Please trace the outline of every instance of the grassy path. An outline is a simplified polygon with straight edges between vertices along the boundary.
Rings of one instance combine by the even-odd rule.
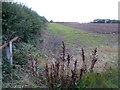
[[[50,33],[51,31],[53,35],[64,39],[67,43],[69,45],[73,45],[74,44],[82,47],[95,46],[99,46],[104,44],[101,40],[105,39],[107,37],[105,35],[95,34],[89,33],[79,29],[73,28],[59,24],[55,23],[50,23],[49,25],[48,23],[48,28],[47,29]]]

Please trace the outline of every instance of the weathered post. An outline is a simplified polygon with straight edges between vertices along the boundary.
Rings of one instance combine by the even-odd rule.
[[[13,60],[12,51],[12,42],[17,40],[19,38],[17,37],[14,38],[8,42],[5,42],[1,47],[0,45],[0,49],[3,49],[5,46],[6,54],[8,61],[10,64],[11,66],[13,64]]]
[[[12,53],[12,42],[10,41],[8,45],[7,47],[6,45],[6,55],[8,60],[11,65],[13,64],[13,60]]]
[[[10,64],[12,65],[13,64],[13,60],[12,51],[12,42],[10,40],[9,44],[10,50]]]

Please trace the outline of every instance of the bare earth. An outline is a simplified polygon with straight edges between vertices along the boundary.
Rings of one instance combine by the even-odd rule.
[[[105,24],[91,23],[82,24],[78,23],[74,23],[62,22],[63,23],[59,23],[61,24],[75,28],[81,29],[91,33],[105,34],[117,34],[118,32],[118,24]],[[120,24],[119,23],[119,25],[120,25]]]

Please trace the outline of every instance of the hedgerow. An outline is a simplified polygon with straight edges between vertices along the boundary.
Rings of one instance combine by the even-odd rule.
[[[29,64],[28,66],[28,61],[31,65],[32,61],[33,60],[29,61],[31,60],[29,59],[38,60],[40,61],[41,57],[41,53],[38,48],[37,50],[36,47],[37,43],[39,43],[42,41],[41,36],[41,30],[45,28],[46,27],[46,23],[48,22],[45,17],[41,16],[40,16],[34,11],[23,4],[21,4],[10,2],[3,2],[2,5],[2,36],[3,42],[8,41],[12,39],[17,36],[20,38],[15,42],[13,42],[13,65],[10,65],[6,57],[5,53],[5,49],[3,49],[3,53],[2,66],[2,72],[3,76],[2,78],[3,84],[3,88],[15,88],[17,84],[15,86],[14,84],[18,82],[19,82],[18,85],[19,83],[22,87],[21,81],[22,79],[22,75],[25,74],[27,75],[28,73],[28,69],[26,68],[31,66]],[[33,71],[29,72],[32,73],[32,72]]]
[[[46,18],[38,15],[37,13],[26,6],[22,4],[20,4],[9,2],[10,3],[6,2],[3,2],[2,5],[2,27],[3,37],[3,41],[5,40],[9,40],[15,37],[15,36],[19,36],[24,42],[28,42],[28,40],[35,39],[39,36],[39,38],[41,34],[40,30],[45,27],[46,22],[47,22]]]

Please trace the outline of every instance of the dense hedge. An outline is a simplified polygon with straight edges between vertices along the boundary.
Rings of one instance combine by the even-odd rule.
[[[3,35],[3,41],[6,40],[12,39],[13,37],[18,36],[25,42],[29,42],[27,41],[34,38],[37,38],[38,34],[40,36],[41,33],[40,32],[41,28],[45,27],[46,22],[47,22],[46,18],[38,15],[37,13],[26,6],[22,4],[13,3],[9,2],[10,3],[6,2],[3,2],[2,5],[2,27],[3,31],[2,29]]]
[[[15,67],[19,66],[20,71],[21,70],[26,67],[28,66],[28,61],[30,57],[35,59],[40,60],[42,55],[39,50],[34,47],[35,43],[36,44],[41,42],[34,42],[39,40],[37,39],[41,39],[40,34],[41,36],[41,29],[45,28],[47,22],[48,22],[45,17],[39,16],[37,13],[26,6],[22,4],[7,2],[3,2],[2,5],[2,30],[3,42],[6,41],[7,41],[17,36],[19,36],[22,41],[22,42],[17,43],[13,43],[13,65],[11,65],[9,64],[5,54],[5,49],[3,49],[2,71],[3,77],[2,79],[3,83],[3,87],[6,88],[14,86],[15,87],[14,83],[12,82],[17,83],[17,81],[20,85],[21,75],[24,73],[26,73],[26,71],[22,72],[19,72],[17,68]]]

